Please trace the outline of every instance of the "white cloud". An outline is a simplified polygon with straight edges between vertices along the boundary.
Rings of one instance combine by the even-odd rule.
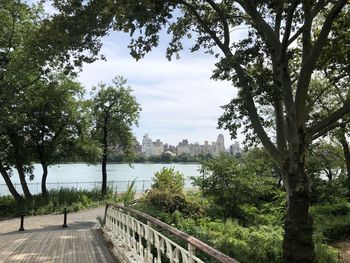
[[[215,58],[205,54],[183,54],[181,60],[167,61],[164,54],[159,50],[154,50],[151,54],[136,62],[129,54],[123,39],[119,42],[124,43],[124,47],[114,43],[112,38],[108,38],[102,52],[107,57],[107,61],[98,61],[92,64],[85,65],[79,79],[88,89],[99,82],[109,82],[117,75],[121,75],[126,78],[142,108],[139,125],[134,130],[140,141],[144,133],[149,133],[153,139],[158,138],[167,143],[176,144],[182,139],[186,138],[193,142],[214,141],[219,133],[224,133],[226,141],[230,141],[227,131],[217,131],[217,119],[222,113],[220,106],[227,104],[236,93],[236,89],[228,82],[210,80],[211,73],[214,67]]]

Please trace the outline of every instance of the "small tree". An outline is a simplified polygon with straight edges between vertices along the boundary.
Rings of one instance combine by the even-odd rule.
[[[126,80],[121,77],[116,77],[113,81],[113,85],[107,85],[102,83],[97,86],[98,91],[93,100],[93,108],[95,124],[93,135],[100,143],[103,152],[102,155],[102,195],[106,195],[107,191],[107,172],[106,168],[108,155],[112,152],[119,151],[125,155],[127,161],[130,163],[134,156],[133,147],[134,137],[132,133],[132,126],[137,124],[139,113],[141,109],[134,96],[133,97],[131,87],[126,86]]]

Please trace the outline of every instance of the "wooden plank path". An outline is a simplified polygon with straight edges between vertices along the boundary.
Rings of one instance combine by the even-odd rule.
[[[18,232],[20,219],[4,220],[0,222],[0,263],[15,262],[36,262],[79,263],[96,263],[100,262],[104,263],[117,262],[109,250],[96,229],[93,229],[97,216],[103,216],[104,212],[104,207],[71,214],[68,214],[68,228],[62,228],[63,220],[63,215],[36,216],[25,218],[25,223],[24,225],[25,231]]]

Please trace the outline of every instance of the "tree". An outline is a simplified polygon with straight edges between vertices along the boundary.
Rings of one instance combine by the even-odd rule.
[[[173,36],[167,51],[168,58],[183,49],[182,39],[186,37],[195,37],[195,43],[191,50],[196,51],[202,48],[219,58],[213,78],[231,80],[240,91],[230,106],[230,114],[226,115],[228,123],[225,127],[229,128],[234,136],[239,126],[246,124],[279,166],[283,176],[283,183],[286,189],[288,205],[285,221],[285,231],[283,249],[284,262],[313,262],[315,257],[312,233],[312,218],[309,212],[310,196],[310,178],[305,172],[305,155],[308,145],[323,131],[335,126],[336,122],[350,111],[350,101],[346,101],[331,113],[314,122],[307,120],[310,105],[308,100],[310,81],[330,34],[333,24],[343,9],[349,7],[347,0],[328,1],[324,0],[314,1],[255,1],[249,0],[223,1],[197,1],[175,0],[153,1],[148,0],[134,1],[120,0],[108,8],[106,17],[114,16],[113,29],[129,32],[133,38],[130,44],[131,54],[137,59],[141,58],[154,47],[158,45],[160,31],[166,27]],[[69,5],[69,9],[92,12],[91,5],[99,3],[103,7],[110,1],[92,1],[88,3]],[[247,37],[234,43],[231,33],[236,27],[243,25],[247,27]],[[317,32],[313,31],[314,21],[324,13],[324,22]],[[274,120],[265,117],[266,110],[273,114]],[[67,7],[63,5],[59,9],[64,14]],[[300,49],[296,48],[297,40],[300,44]]]
[[[27,115],[28,116],[26,125],[32,145],[32,150],[35,155],[35,159],[39,161],[43,170],[41,187],[43,196],[47,196],[48,192],[46,186],[46,182],[48,174],[48,166],[59,163],[66,158],[73,160],[84,155],[98,154],[97,147],[89,138],[89,129],[92,124],[86,105],[82,99],[83,93],[83,89],[80,84],[63,75],[52,75],[46,80],[38,81],[27,91],[26,100],[28,106]]]
[[[113,85],[107,85],[102,83],[98,85],[98,92],[93,100],[93,109],[95,121],[95,126],[94,137],[100,142],[103,153],[102,154],[102,195],[106,195],[107,191],[107,172],[106,168],[108,155],[112,152],[117,150],[124,153],[126,160],[130,163],[134,156],[133,147],[134,137],[132,133],[132,126],[137,124],[139,113],[141,109],[134,96],[133,97],[131,87],[126,86],[126,80],[121,77],[118,77],[113,80]]]
[[[22,203],[23,199],[14,187],[11,181],[12,168],[17,169],[24,194],[28,198],[32,198],[26,182],[26,176],[32,176],[31,163],[33,156],[29,146],[24,123],[27,123],[25,112],[26,108],[24,96],[28,88],[51,72],[58,68],[63,68],[66,74],[71,73],[84,62],[92,62],[96,60],[101,45],[97,36],[101,34],[94,30],[86,33],[87,23],[79,28],[74,28],[75,21],[67,19],[61,20],[45,16],[41,5],[31,6],[18,0],[5,0],[0,2],[0,22],[1,26],[0,47],[0,132],[1,142],[0,171],[11,193],[18,202]],[[96,23],[101,27],[104,22],[92,17],[85,17],[85,22]],[[83,20],[81,16],[79,21]]]

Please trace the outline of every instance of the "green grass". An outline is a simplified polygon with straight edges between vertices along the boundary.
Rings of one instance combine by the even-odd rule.
[[[72,212],[97,207],[111,201],[115,200],[115,197],[112,191],[108,191],[108,194],[104,197],[101,196],[100,189],[86,190],[81,190],[62,188],[59,190],[51,190],[48,197],[44,197],[41,195],[34,195],[32,199],[22,204],[17,203],[11,196],[0,197],[0,216],[7,217],[16,217],[23,213],[26,215],[34,215],[55,214],[62,213],[64,208],[67,208],[67,212]]]

